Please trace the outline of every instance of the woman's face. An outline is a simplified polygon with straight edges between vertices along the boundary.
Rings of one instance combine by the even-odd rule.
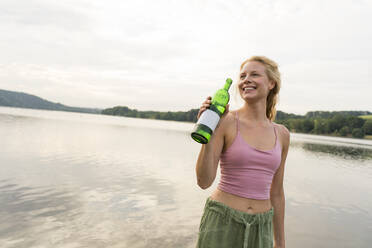
[[[263,98],[266,100],[267,95],[268,95],[270,90],[275,87],[275,83],[270,80],[267,76],[265,71],[265,67],[261,62],[251,61],[246,63],[240,72],[238,84],[239,92],[243,100],[248,101],[257,100]]]

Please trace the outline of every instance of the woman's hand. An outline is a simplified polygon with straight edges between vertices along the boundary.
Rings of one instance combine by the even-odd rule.
[[[210,107],[211,103],[212,96],[208,96],[204,102],[202,104],[202,106],[201,106],[197,116],[197,120],[198,120],[203,112]],[[225,111],[221,117],[221,118],[225,116],[229,111],[229,104],[227,104],[226,107]]]
[[[210,96],[208,96],[204,102],[202,104],[199,111],[197,116],[197,120],[198,120],[203,112],[211,105],[211,101],[212,97]]]

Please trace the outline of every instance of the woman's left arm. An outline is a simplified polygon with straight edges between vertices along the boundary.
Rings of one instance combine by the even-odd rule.
[[[285,248],[285,236],[284,227],[285,205],[285,198],[283,185],[284,169],[286,159],[288,152],[290,141],[290,134],[288,130],[284,125],[280,125],[280,135],[282,143],[282,151],[281,162],[279,167],[273,178],[270,193],[270,197],[274,210],[273,224],[274,238],[274,248]]]

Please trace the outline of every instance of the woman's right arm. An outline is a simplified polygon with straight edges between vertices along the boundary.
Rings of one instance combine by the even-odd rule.
[[[211,186],[215,179],[217,171],[219,159],[224,145],[225,130],[227,125],[226,122],[229,105],[228,105],[225,112],[222,116],[212,135],[210,140],[207,144],[203,144],[200,151],[197,162],[196,167],[197,183],[201,189],[206,189]],[[208,97],[200,109],[198,115],[198,119],[203,111],[209,107],[211,97]]]

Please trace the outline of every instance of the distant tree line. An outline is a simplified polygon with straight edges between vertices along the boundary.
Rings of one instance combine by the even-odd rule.
[[[284,125],[292,132],[328,135],[348,137],[362,138],[366,135],[372,135],[372,115],[370,119],[365,119],[358,116],[363,115],[371,115],[372,112],[366,111],[314,111],[308,112],[304,115],[289,114],[281,111],[277,111],[275,122]],[[199,109],[192,109],[188,111],[183,111],[173,112],[169,111],[165,112],[151,111],[139,111],[135,109],[131,109],[126,106],[119,106],[102,110],[102,114],[140,118],[154,119],[169,120],[191,122],[196,122]]]
[[[284,125],[292,132],[315,134],[319,134],[328,135],[359,138],[364,138],[365,135],[372,135],[372,115],[370,119],[358,117],[358,116],[365,115],[370,115],[372,112],[360,111],[336,111],[332,112],[326,111],[317,111],[313,112],[309,112],[304,116],[300,118],[292,118],[277,120],[276,122]]]
[[[124,116],[129,117],[140,118],[153,119],[170,120],[179,121],[192,122],[196,122],[197,120],[197,114],[199,110],[200,109],[192,109],[188,111],[185,112],[181,111],[173,112],[169,111],[165,112],[151,111],[139,111],[136,109],[131,109],[125,106],[118,106],[116,107],[110,108],[102,110],[102,114],[109,115]]]

